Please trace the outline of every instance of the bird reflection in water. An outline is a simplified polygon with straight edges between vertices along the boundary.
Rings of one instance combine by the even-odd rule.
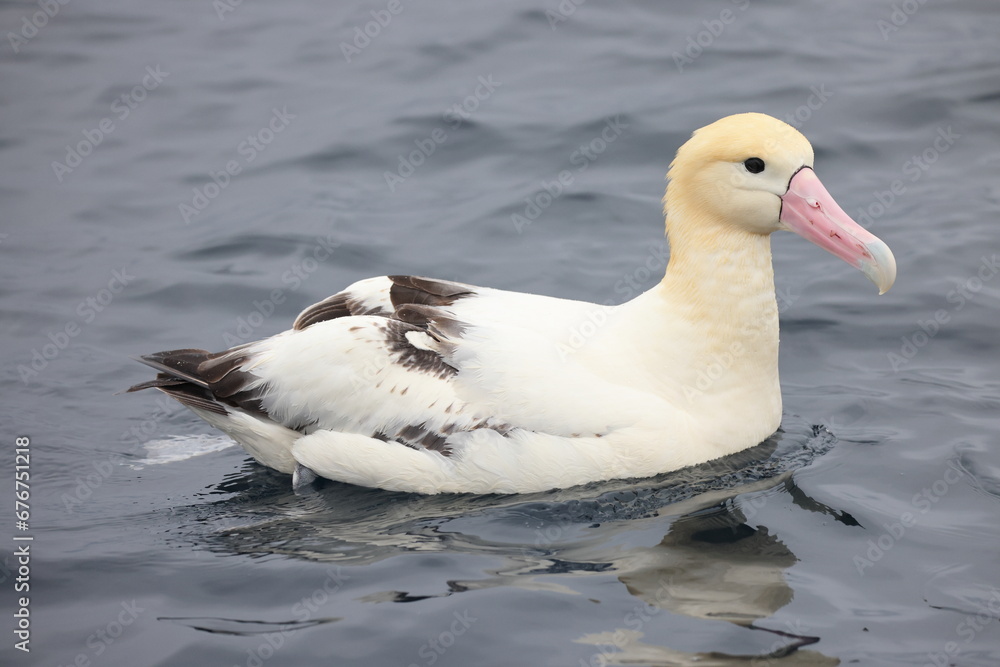
[[[577,637],[575,642],[594,645],[593,664],[732,665],[834,665],[840,662],[807,647],[820,641],[798,622],[766,622],[794,598],[783,573],[798,560],[778,536],[752,521],[758,508],[784,493],[782,501],[856,527],[853,517],[816,502],[794,483],[793,472],[828,450],[836,440],[827,430],[787,419],[783,432],[758,447],[730,460],[645,483],[626,482],[529,496],[421,496],[364,489],[333,483],[305,497],[291,494],[280,480],[268,480],[269,472],[253,465],[209,493],[214,501],[186,508],[194,515],[188,525],[201,547],[232,554],[276,555],[359,568],[407,552],[464,553],[504,557],[506,564],[476,579],[430,583],[431,591],[386,590],[355,599],[371,603],[407,603],[503,586],[578,596],[579,576],[615,577],[638,602],[636,621],[601,631]],[[663,636],[665,613],[720,625],[702,626],[713,645],[727,648],[710,652],[687,652],[665,645],[692,642],[670,622],[670,636]],[[664,528],[666,535],[653,546],[639,545],[634,535]]]

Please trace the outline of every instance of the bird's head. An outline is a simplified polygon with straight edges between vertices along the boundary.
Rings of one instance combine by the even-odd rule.
[[[670,182],[664,200],[669,232],[672,213],[697,220],[694,224],[715,225],[717,234],[732,228],[755,234],[768,234],[780,230],[793,231],[864,272],[883,293],[893,285],[896,272],[895,260],[888,246],[849,217],[828,192],[813,171],[814,151],[807,139],[793,127],[772,117],[757,113],[745,113],[726,117],[700,129],[679,149],[668,174]]]

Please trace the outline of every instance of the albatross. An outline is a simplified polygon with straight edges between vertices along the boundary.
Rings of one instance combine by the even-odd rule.
[[[716,459],[759,444],[778,429],[783,412],[778,369],[779,323],[769,237],[778,230],[791,230],[862,271],[884,293],[895,282],[896,264],[889,247],[850,218],[834,200],[813,170],[813,148],[798,130],[765,114],[745,113],[726,117],[694,132],[670,164],[664,207],[671,257],[658,285],[627,302],[613,307],[414,276],[392,275],[362,280],[301,312],[289,331],[220,352],[185,348],[146,355],[139,360],[159,371],[156,378],[129,388],[162,390],[242,445],[257,462],[289,475],[297,489],[320,477],[367,487],[414,493],[529,493],[611,479],[643,478]],[[569,336],[585,322],[597,323],[586,343],[567,352]]]

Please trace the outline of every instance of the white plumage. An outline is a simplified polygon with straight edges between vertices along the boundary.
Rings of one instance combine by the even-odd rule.
[[[782,415],[778,376],[778,315],[771,267],[769,233],[787,227],[805,236],[828,233],[824,247],[863,269],[885,291],[896,271],[887,248],[844,215],[811,173],[812,149],[796,130],[760,113],[728,117],[698,132],[677,154],[665,200],[672,257],[662,283],[630,302],[613,307],[406,276],[380,277],[361,281],[301,313],[292,330],[218,354],[181,349],[142,358],[161,372],[156,379],[132,388],[161,388],[238,441],[261,463],[286,473],[310,473],[354,484],[421,493],[512,493],[537,491],[607,479],[644,477],[717,458],[755,445],[777,430]],[[582,329],[593,333],[581,343],[571,336]]]

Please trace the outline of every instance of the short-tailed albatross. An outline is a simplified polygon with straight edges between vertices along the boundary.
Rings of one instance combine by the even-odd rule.
[[[141,357],[160,374],[130,391],[154,387],[168,394],[241,444],[261,464],[291,475],[298,487],[319,476],[363,486],[419,493],[510,493],[533,492],[617,478],[642,478],[715,459],[757,445],[778,429],[783,412],[778,370],[779,323],[770,250],[770,233],[789,229],[863,271],[883,294],[895,282],[896,264],[887,245],[854,222],[833,199],[813,171],[813,147],[795,128],[761,113],[728,116],[695,132],[680,148],[670,167],[664,205],[671,258],[661,283],[631,301],[613,307],[411,276],[382,276],[358,282],[301,312],[289,331],[219,353],[184,348]],[[585,344],[566,354],[568,336],[584,322],[599,322]]]

